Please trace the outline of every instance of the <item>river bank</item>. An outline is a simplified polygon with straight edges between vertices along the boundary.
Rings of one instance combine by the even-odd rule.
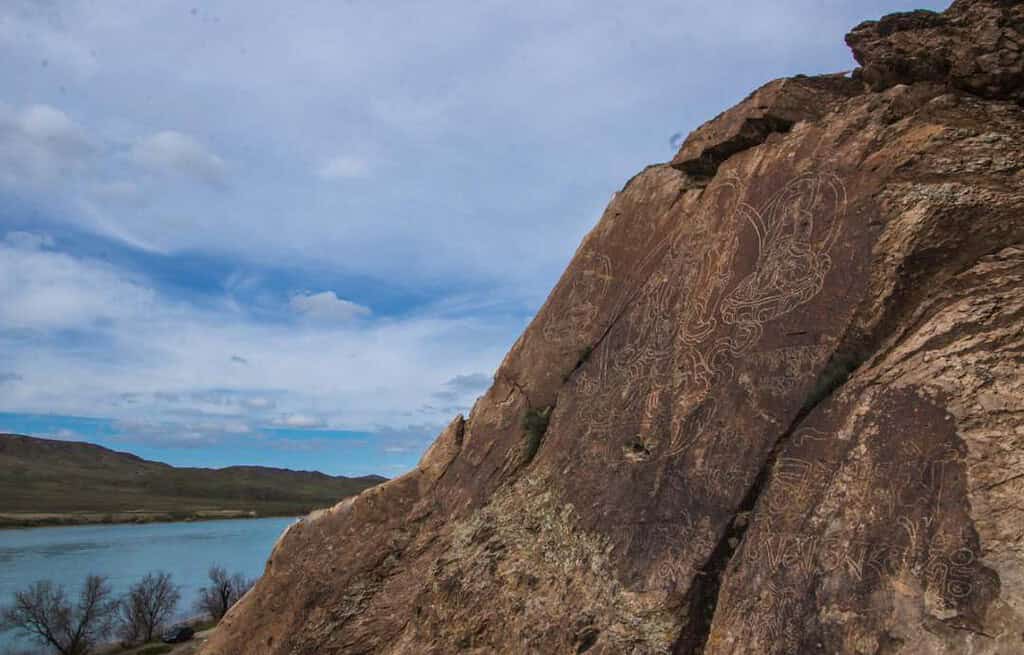
[[[88,525],[107,525],[186,522],[233,519],[282,518],[299,517],[308,514],[311,509],[300,508],[293,511],[264,514],[251,510],[238,510],[230,509],[187,512],[167,512],[142,510],[134,511],[102,512],[75,512],[55,513],[33,512],[0,512],[0,529],[10,529]]]
[[[263,573],[268,556],[280,535],[296,519],[289,517],[243,520],[222,520],[137,524],[61,526],[0,531],[0,605],[8,604],[16,593],[41,580],[47,580],[63,588],[69,598],[76,599],[87,574],[106,577],[115,598],[120,598],[147,574],[158,571],[168,573],[180,592],[180,603],[170,623],[191,622],[202,611],[195,605],[201,589],[210,583],[208,573],[211,566],[218,565],[247,579],[256,579]],[[0,632],[0,654],[39,653],[40,649],[20,631]]]
[[[171,644],[166,644],[159,640],[145,644],[126,647],[114,644],[96,650],[96,655],[191,655],[197,652],[202,645],[216,631],[216,624],[208,620],[198,618],[182,622],[189,624],[195,631],[193,638],[186,642]]]
[[[254,466],[233,466],[219,469],[171,466],[84,442],[71,442],[0,433],[0,528],[162,522],[238,518],[302,516],[316,508],[329,506],[386,480],[381,476],[335,477],[314,471],[302,471]]]

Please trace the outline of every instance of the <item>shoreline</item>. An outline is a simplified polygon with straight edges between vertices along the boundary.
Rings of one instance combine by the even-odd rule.
[[[149,511],[97,512],[0,512],[0,530],[18,530],[51,527],[69,527],[95,525],[122,525],[160,523],[180,523],[221,520],[234,520],[276,518],[301,518],[311,511],[302,510],[264,513],[248,510],[202,510],[190,513]]]
[[[150,650],[162,647],[168,650],[162,651],[169,654],[186,653],[193,653],[213,634],[219,623],[203,616],[193,616],[173,622],[164,629],[181,624],[188,625],[194,629],[195,633],[194,637],[188,641],[171,644],[165,644],[159,637],[154,641],[142,644],[126,645],[115,640],[103,645],[98,646],[94,652],[98,655],[132,655],[144,653]]]

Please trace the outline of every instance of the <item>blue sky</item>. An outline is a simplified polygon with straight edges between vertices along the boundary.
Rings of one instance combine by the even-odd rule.
[[[643,166],[671,158],[673,134],[688,132],[775,76],[848,70],[855,65],[841,38],[858,21],[916,7],[943,9],[945,3],[892,1],[686,2],[325,2],[289,3],[6,1],[0,11],[0,430],[90,441],[179,465],[263,464],[346,474],[396,474],[412,466],[440,428],[484,391],[500,359],[541,303],[612,193]]]

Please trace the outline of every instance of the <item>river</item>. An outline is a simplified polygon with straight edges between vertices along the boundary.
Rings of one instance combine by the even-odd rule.
[[[240,572],[251,579],[260,576],[275,540],[295,518],[266,518],[130,525],[96,525],[0,530],[0,606],[9,604],[15,591],[25,588],[36,580],[45,579],[64,585],[69,594],[74,597],[86,575],[93,573],[107,576],[115,592],[120,595],[148,572],[162,570],[172,574],[174,582],[181,587],[180,616],[193,615],[192,606],[199,588],[206,584],[207,569],[213,564],[222,565],[229,573]],[[16,638],[12,632],[0,632],[0,654],[22,650],[36,652],[29,642]]]

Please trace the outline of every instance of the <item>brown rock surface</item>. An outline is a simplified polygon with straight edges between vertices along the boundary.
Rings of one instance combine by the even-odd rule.
[[[1024,100],[1024,4],[1018,0],[958,0],[943,14],[922,10],[890,15],[879,21],[866,22],[856,27],[846,38],[860,66],[859,77],[878,90],[894,85],[924,81],[947,82],[953,87],[988,98]]]
[[[309,653],[1024,653],[1024,121],[1021,79],[984,61],[1016,61],[1011,37],[981,41],[993,25],[1019,36],[1020,2],[959,0],[944,14],[911,14],[860,26],[848,37],[863,65],[859,82],[833,76],[775,81],[690,135],[671,164],[646,168],[616,195],[536,317],[503,361],[488,392],[445,430],[414,471],[298,523],[282,536],[259,583],[229,615],[202,652],[212,655]],[[972,60],[990,77],[980,88],[970,70]]]

